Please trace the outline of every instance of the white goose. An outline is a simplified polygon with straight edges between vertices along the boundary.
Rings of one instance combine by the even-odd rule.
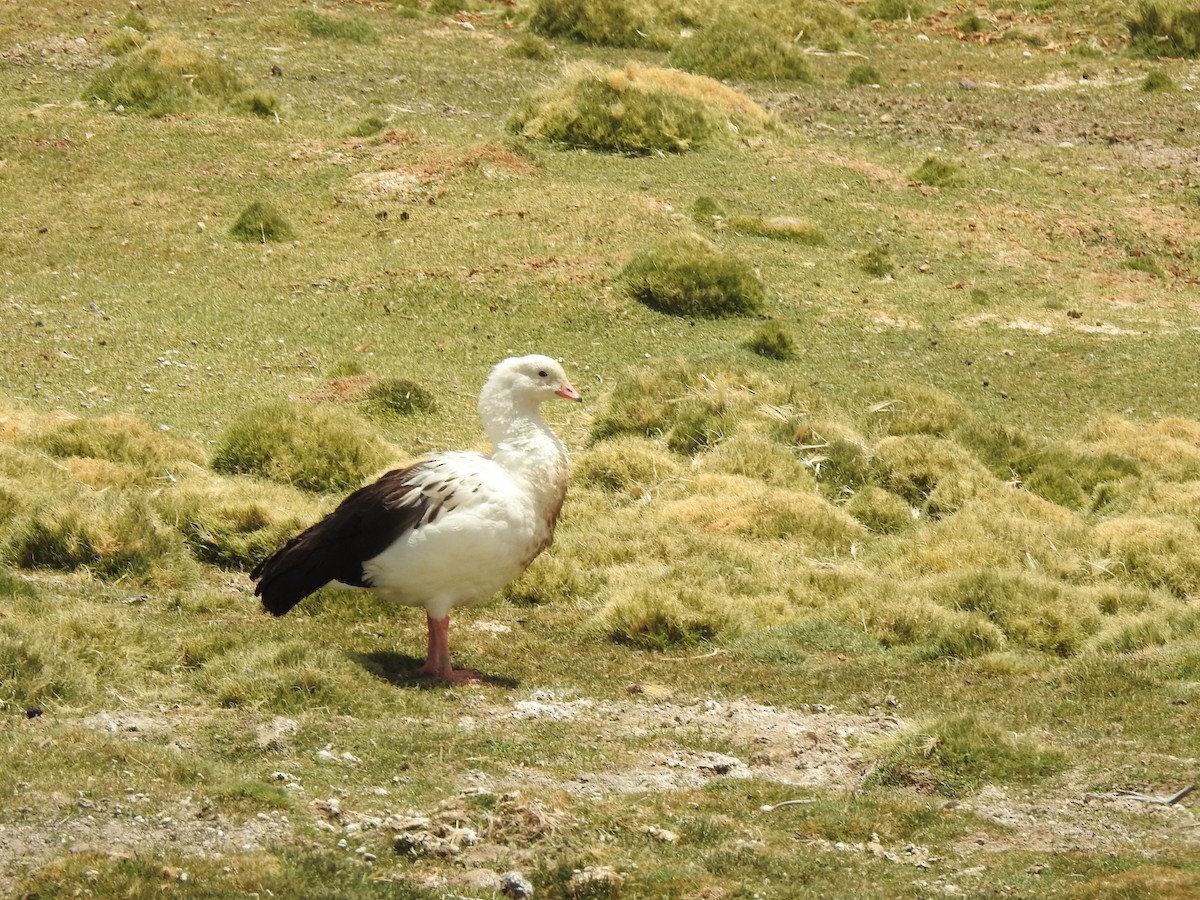
[[[543,355],[509,358],[496,365],[481,392],[477,407],[493,449],[491,455],[454,451],[432,454],[405,468],[394,470],[347,496],[333,512],[291,540],[255,567],[251,574],[264,609],[280,617],[308,595],[331,582],[369,588],[388,601],[426,609],[428,626],[427,657],[419,672],[445,681],[475,681],[479,674],[451,668],[448,644],[449,614],[456,607],[473,605],[491,596],[522,573],[551,542],[568,483],[567,450],[541,417],[540,404],[555,396],[577,401],[582,399],[557,361]]]

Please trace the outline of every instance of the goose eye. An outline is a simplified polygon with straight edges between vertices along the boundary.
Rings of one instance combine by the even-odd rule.
[[[540,370],[538,373],[539,377],[543,378],[548,377],[548,372],[544,370]]]

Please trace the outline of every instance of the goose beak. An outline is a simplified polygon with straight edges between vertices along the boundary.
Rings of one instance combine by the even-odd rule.
[[[582,397],[579,393],[569,381],[565,379],[561,383],[558,391],[556,391],[556,395],[574,401],[582,401]]]

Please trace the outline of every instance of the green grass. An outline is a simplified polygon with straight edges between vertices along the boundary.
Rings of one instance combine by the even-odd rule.
[[[670,315],[716,318],[749,314],[761,309],[766,293],[765,286],[746,262],[697,236],[684,234],[662,241],[634,257],[620,274],[630,296],[648,307]]]
[[[230,230],[230,235],[243,242],[256,242],[263,243],[294,240],[296,236],[295,229],[285,216],[272,204],[261,201],[254,201],[243,210]]]
[[[231,102],[245,87],[245,83],[232,67],[212,54],[172,36],[168,36],[137,47],[125,53],[95,76],[84,91],[84,99],[100,100],[116,112],[140,112],[153,117],[186,112],[212,104],[222,105]],[[125,46],[132,47],[136,41]]]
[[[0,893],[10,895],[490,896],[500,874],[518,869],[540,895],[914,897],[954,886],[967,896],[1194,896],[1199,875],[1189,799],[1170,809],[1116,797],[1118,790],[1167,797],[1194,781],[1200,585],[1200,425],[1196,417],[1197,243],[1187,5],[1038,4],[1036,10],[795,2],[303,5],[267,0],[251,5],[7,5],[0,13],[0,113],[5,121],[0,292],[0,697],[5,765],[0,768]],[[371,474],[438,448],[481,447],[474,398],[497,358],[527,351],[559,356],[587,402],[546,408],[573,457],[572,485],[552,549],[492,603],[454,615],[454,661],[491,675],[491,685],[445,689],[411,677],[424,648],[424,617],[352,590],[324,589],[281,620],[261,614],[244,572]],[[669,68],[727,15],[804,61],[811,80],[728,74],[728,85]],[[430,819],[411,857],[394,849],[411,816]],[[694,227],[707,237],[664,266],[660,250]],[[255,199],[272,203],[282,222],[259,212],[230,234]],[[451,828],[472,828],[477,846],[454,850]]]
[[[1128,27],[1132,46],[1147,56],[1180,56],[1192,58],[1200,54],[1200,9],[1186,3],[1171,3],[1141,2],[1128,22]]]
[[[557,146],[636,155],[667,152],[683,153],[712,144],[728,144],[731,130],[740,129],[753,133],[771,127],[772,119],[755,102],[710,78],[630,63],[623,69],[604,71],[581,65],[569,70],[557,85],[526,97],[508,123],[511,131],[526,138],[551,142]]]
[[[312,37],[339,40],[360,44],[377,43],[380,39],[379,33],[372,24],[358,17],[339,17],[308,9],[299,9],[292,14],[299,27]]]
[[[773,27],[751,18],[727,14],[716,19],[693,36],[677,43],[666,59],[670,65],[690,72],[730,81],[769,81],[782,80],[806,82],[814,79],[811,70],[801,54]]]

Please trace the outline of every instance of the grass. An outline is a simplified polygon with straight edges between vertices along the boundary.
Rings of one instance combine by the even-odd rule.
[[[257,242],[262,243],[294,240],[296,236],[295,229],[285,216],[272,204],[262,201],[254,201],[243,209],[237,220],[230,230],[230,235],[243,242]]]
[[[360,44],[377,43],[380,39],[378,31],[369,22],[357,17],[342,17],[331,15],[308,9],[300,9],[293,12],[293,17],[299,27],[312,37],[338,40]]]
[[[1132,46],[1147,56],[1178,56],[1193,58],[1200,53],[1200,9],[1184,4],[1162,4],[1154,2],[1141,2],[1127,24]]]
[[[920,19],[926,12],[926,5],[916,0],[870,0],[859,9],[859,14],[868,19],[879,20],[887,22],[894,22],[904,20]]]
[[[758,3],[302,5],[267,0],[251,5],[9,5],[0,12],[0,107],[5,127],[0,415],[0,793],[0,893],[486,896],[513,869],[545,896],[917,896],[953,886],[968,895],[1192,896],[1199,876],[1190,797],[1170,808],[1119,798],[1118,790],[1167,797],[1194,781],[1200,458],[1194,363],[1196,239],[1185,6],[1119,7],[1071,2],[1029,9],[937,8],[868,20],[842,3]],[[492,603],[454,615],[455,663],[487,672],[491,684],[443,689],[410,677],[424,648],[424,617],[352,590],[325,589],[280,621],[261,615],[244,572],[372,473],[438,448],[480,447],[474,397],[498,357],[537,350],[559,356],[587,402],[545,410],[573,456],[573,481],[553,548]],[[802,56],[812,80],[714,80],[672,70],[671,59],[725,16]],[[655,303],[681,297],[680,316],[632,298],[626,267],[694,229],[680,265],[650,264]],[[256,217],[240,241],[230,230],[255,198],[274,203],[293,231],[277,241]],[[571,29],[624,17],[643,33],[590,40]],[[735,304],[709,268],[720,259],[756,299]],[[953,164],[948,172],[913,173],[926,158]],[[366,40],[326,32],[357,21]],[[1180,90],[1141,89],[1158,72]]]
[[[761,308],[767,292],[760,279],[744,261],[697,236],[683,235],[673,237],[647,249],[629,262],[621,276],[631,297],[649,307],[671,315],[713,318],[750,314]]]
[[[172,36],[167,36],[129,50],[93,78],[84,92],[84,99],[96,99],[117,112],[138,112],[154,117],[185,112],[211,104],[225,105],[231,102],[245,89],[245,83],[232,67],[209,53]],[[135,39],[122,45],[131,48],[139,41]]]
[[[631,154],[692,151],[711,143],[727,143],[730,130],[760,131],[771,126],[771,118],[755,102],[710,78],[631,63],[623,69],[603,71],[580,65],[568,71],[558,85],[526,97],[508,123],[511,131],[528,139],[548,141],[561,146]]]
[[[749,348],[758,355],[771,359],[784,360],[792,358],[795,354],[795,342],[789,333],[777,322],[771,321],[760,326],[751,337],[748,343]]]
[[[965,181],[965,174],[962,167],[954,162],[931,156],[925,159],[917,168],[910,173],[911,179],[932,187],[950,187],[962,185]]]
[[[385,456],[379,441],[365,434],[361,424],[350,415],[334,408],[306,407],[280,402],[250,408],[233,422],[217,443],[212,460],[213,469],[218,472],[258,476],[316,492],[344,491],[355,487],[384,464]]]
[[[665,36],[656,40],[650,22],[656,11],[655,4],[642,2],[632,4],[615,0],[538,0],[533,5],[529,26],[535,33],[548,37],[564,37],[588,44],[627,48],[658,44],[665,40]]]
[[[782,80],[806,82],[814,79],[810,68],[798,51],[784,39],[778,30],[751,18],[727,14],[716,19],[694,35],[677,43],[666,58],[671,66],[698,74],[729,81],[751,81]]]

